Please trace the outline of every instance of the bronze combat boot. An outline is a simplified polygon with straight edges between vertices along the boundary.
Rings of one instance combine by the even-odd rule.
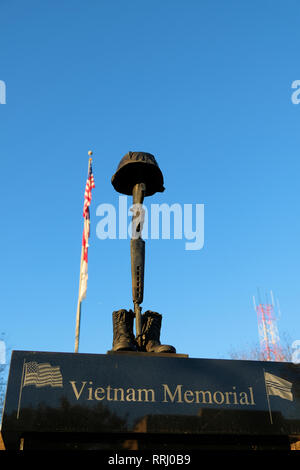
[[[162,317],[159,313],[150,311],[146,311],[142,316],[142,338],[143,350],[148,352],[163,353],[176,353],[176,349],[170,345],[162,345],[160,342],[160,333],[161,327]]]
[[[113,351],[136,351],[137,347],[133,332],[134,313],[130,310],[121,309],[113,312]]]

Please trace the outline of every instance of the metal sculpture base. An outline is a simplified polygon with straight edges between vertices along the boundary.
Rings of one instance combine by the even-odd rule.
[[[154,353],[139,351],[117,351],[109,350],[108,349],[107,354],[120,355],[138,356],[139,357],[144,356],[151,357],[164,357],[183,358],[188,358],[189,356],[188,354],[174,353]]]

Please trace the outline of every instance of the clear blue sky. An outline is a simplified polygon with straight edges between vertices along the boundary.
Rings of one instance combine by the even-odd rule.
[[[292,340],[300,339],[300,254],[299,192],[300,106],[291,103],[292,82],[300,78],[300,5],[298,1],[204,1],[192,0],[14,1],[2,0],[0,6],[0,79],[6,82],[6,105],[0,105],[1,199],[1,305],[0,330],[5,332],[8,346],[14,349],[73,352],[83,222],[82,211],[89,149],[93,150],[93,166],[96,185],[92,202],[88,294],[82,306],[80,353],[106,353],[112,342],[112,310],[132,307],[129,240],[99,240],[96,235],[96,207],[102,203],[116,204],[119,198],[110,181],[122,156],[130,150],[141,150],[155,154],[164,174],[166,191],[146,199],[146,203],[205,204],[205,244],[201,251],[185,251],[183,240],[151,240],[146,242],[146,268],[144,308],[163,313],[162,341],[193,357],[227,358],[231,349],[242,349],[258,340],[257,322],[251,299],[258,289],[272,290],[280,302],[282,314],[278,325],[280,333],[287,332]]]

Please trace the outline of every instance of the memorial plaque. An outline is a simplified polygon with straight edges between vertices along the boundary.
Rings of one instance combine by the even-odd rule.
[[[151,353],[117,353],[105,355],[41,352],[13,351],[12,356],[1,431],[7,449],[19,447],[21,438],[26,439],[26,435],[41,437],[47,435],[66,436],[97,435],[97,442],[101,441],[101,436],[131,436],[137,434],[184,436],[205,436],[209,435],[224,436],[285,436],[293,440],[300,440],[300,365],[286,363],[228,360],[198,359]]]
[[[76,319],[75,353],[18,351],[13,350],[2,421],[1,431],[6,449],[96,449],[100,450],[175,449],[185,450],[196,449],[288,448],[290,443],[300,440],[300,382],[299,365],[289,363],[187,358],[189,356],[177,354],[174,346],[160,343],[162,314],[149,310],[142,313],[144,288],[145,242],[142,238],[144,219],[143,201],[145,197],[164,191],[163,175],[153,155],[143,152],[128,152],[122,159],[112,179],[112,183],[117,192],[133,196],[132,234],[130,246],[133,310],[124,308],[113,312],[113,333],[112,350],[105,354],[78,354],[81,304],[82,295],[79,295]],[[90,158],[87,188],[93,187],[91,180],[92,172]],[[81,262],[80,287],[82,279],[87,281]],[[88,211],[85,222],[89,224]],[[133,328],[134,320],[136,328],[135,335]]]

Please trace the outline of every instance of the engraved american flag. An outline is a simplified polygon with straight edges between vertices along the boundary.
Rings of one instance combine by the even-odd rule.
[[[59,366],[52,366],[48,363],[38,363],[34,361],[32,362],[25,363],[25,367],[23,387],[30,385],[34,385],[37,387],[51,386],[52,387],[63,387],[63,380],[61,372]]]

